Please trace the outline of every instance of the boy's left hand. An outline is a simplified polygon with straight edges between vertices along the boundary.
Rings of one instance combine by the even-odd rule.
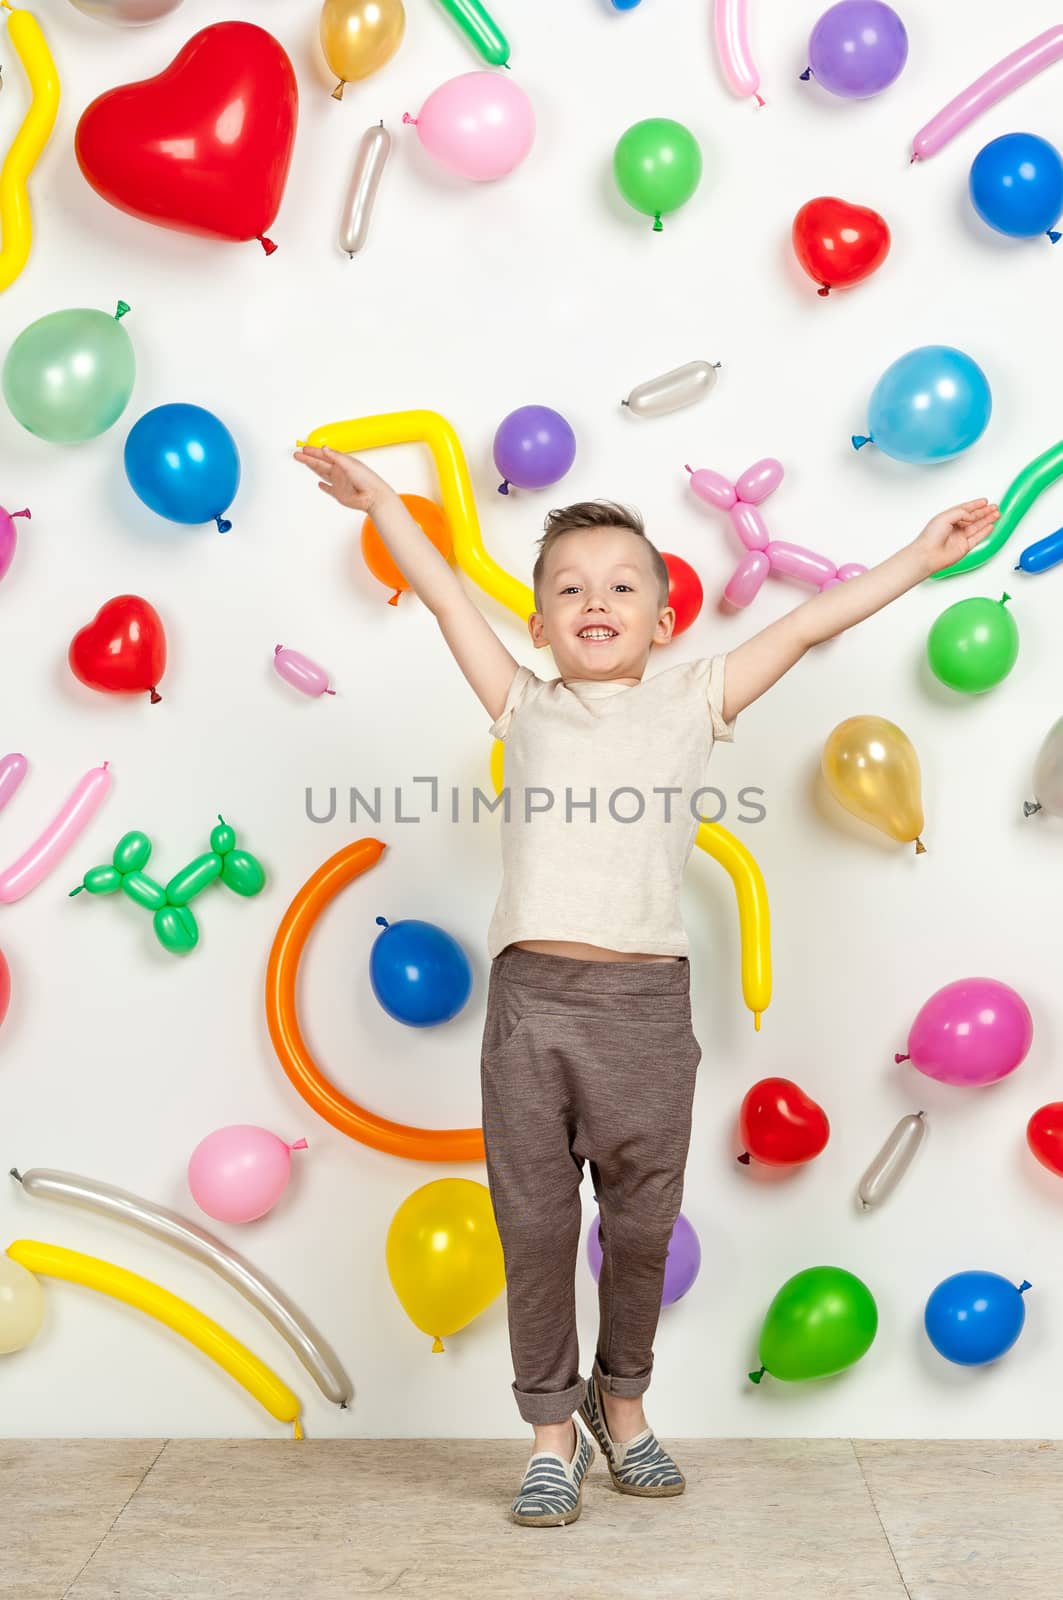
[[[929,575],[955,563],[988,536],[999,517],[999,507],[983,498],[968,501],[940,513],[931,520],[913,543]]]

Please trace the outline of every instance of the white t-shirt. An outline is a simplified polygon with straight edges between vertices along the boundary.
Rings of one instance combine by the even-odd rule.
[[[491,960],[516,939],[551,939],[588,943],[624,952],[685,956],[690,950],[679,907],[681,881],[703,810],[712,810],[696,792],[707,783],[706,769],[715,740],[733,740],[735,722],[723,721],[725,655],[685,662],[629,686],[615,681],[545,680],[519,665],[502,712],[489,731],[505,743],[503,803],[499,804],[504,878],[487,935]]]

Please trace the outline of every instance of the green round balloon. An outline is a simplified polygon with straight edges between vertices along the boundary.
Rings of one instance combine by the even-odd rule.
[[[927,643],[928,658],[932,670],[941,681],[954,690],[974,694],[985,692],[1003,680],[1014,666],[1019,650],[1018,628],[1006,605],[1011,597],[1005,593],[999,602],[983,597],[974,597],[955,603],[940,615],[931,628]]]
[[[632,207],[654,218],[654,231],[662,229],[661,215],[681,207],[695,192],[702,174],[702,155],[696,139],[684,125],[670,119],[650,118],[633,125],[620,138],[614,151],[614,175],[621,194]]]
[[[130,308],[121,301],[114,316],[88,307],[63,310],[42,317],[25,328],[12,343],[3,365],[2,386],[5,401],[19,423],[36,436],[57,443],[81,442],[101,435],[117,421],[130,399],[135,379],[135,354],[130,340],[119,320]]]
[[[847,1368],[863,1356],[875,1338],[879,1318],[875,1301],[865,1284],[846,1269],[824,1266],[804,1270],[783,1283],[767,1311],[760,1339],[761,1372],[748,1375],[758,1383],[764,1371],[784,1381],[797,1381],[828,1376]]]

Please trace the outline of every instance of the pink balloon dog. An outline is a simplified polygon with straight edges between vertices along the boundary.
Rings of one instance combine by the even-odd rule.
[[[1018,48],[964,89],[916,134],[912,142],[912,161],[930,158],[980,115],[1063,56],[1063,25],[1057,24]]]
[[[257,1220],[271,1210],[283,1195],[290,1177],[290,1152],[309,1148],[304,1138],[290,1145],[268,1130],[254,1125],[231,1125],[220,1129],[204,1138],[193,1152],[188,1165],[188,1185],[194,1201],[207,1214],[217,1220],[234,1223]]]
[[[930,997],[917,1014],[909,1035],[907,1054],[895,1054],[895,1062],[909,1061],[927,1076],[952,1085],[973,1086],[996,1082],[1017,1068],[1028,1053],[1033,1038],[1033,1020],[1021,995],[1004,983],[986,978],[970,978],[948,984]]]
[[[747,0],[713,0],[716,44],[721,66],[732,90],[738,96],[752,96],[760,107],[765,103],[759,92],[760,77],[752,56],[748,33]]]
[[[0,506],[0,580],[5,575],[12,562],[17,542],[17,532],[13,519],[20,517],[30,519],[30,511],[26,509],[10,513]]]
[[[747,551],[724,590],[724,598],[735,607],[746,607],[755,598],[770,571],[811,584],[822,591],[868,570],[860,563],[851,563],[838,568],[830,560],[799,545],[771,540],[758,506],[779,486],[785,471],[777,459],[765,458],[751,465],[733,485],[715,470],[687,468],[692,490],[709,506],[728,513],[733,527]]]

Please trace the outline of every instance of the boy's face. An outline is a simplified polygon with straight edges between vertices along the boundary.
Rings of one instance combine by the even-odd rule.
[[[609,527],[573,530],[560,536],[550,548],[541,585],[541,609],[529,618],[529,629],[535,648],[550,647],[562,679],[642,679],[652,645],[666,643],[674,631],[675,613],[672,607],[661,607],[657,580],[646,541],[626,528]]]

